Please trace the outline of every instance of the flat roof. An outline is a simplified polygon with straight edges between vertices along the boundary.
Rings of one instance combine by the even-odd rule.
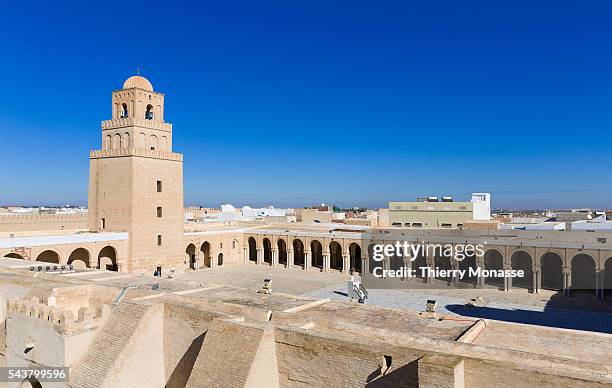
[[[33,236],[0,238],[0,248],[8,248],[8,249],[20,247],[46,246],[53,245],[73,244],[128,240],[128,232],[114,232],[94,233],[86,232],[84,233],[80,233],[53,235],[47,235]]]
[[[509,349],[545,355],[551,355],[580,361],[587,360],[605,365],[612,365],[612,335],[603,333],[591,332],[559,328],[553,328],[524,324],[486,320],[486,326],[473,343],[479,345],[496,348]]]

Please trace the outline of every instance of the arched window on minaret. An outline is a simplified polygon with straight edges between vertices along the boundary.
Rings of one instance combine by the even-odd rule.
[[[104,148],[105,150],[109,150],[111,147],[111,137],[112,136],[108,135],[105,137]]]
[[[151,135],[150,140],[150,149],[153,150],[157,150],[158,146],[158,140],[157,136],[153,135]]]
[[[117,149],[121,148],[121,135],[119,134],[115,134],[113,144],[113,149]]]
[[[122,109],[121,118],[128,118],[129,116],[128,107],[126,103],[123,103],[122,105]]]
[[[146,149],[146,136],[143,132],[138,135],[138,139],[135,145],[135,148],[144,149]]]
[[[126,132],[124,135],[124,143],[123,148],[130,148],[130,137],[129,133]]]
[[[153,106],[150,104],[148,104],[146,108],[145,117],[145,119],[149,120],[153,120]]]

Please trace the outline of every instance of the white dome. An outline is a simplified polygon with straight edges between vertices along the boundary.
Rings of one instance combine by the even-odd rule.
[[[137,75],[136,76],[132,76],[127,79],[124,83],[123,85],[123,89],[137,88],[142,89],[148,91],[153,91],[153,87],[151,83],[145,78],[141,76]]]
[[[223,204],[221,207],[222,212],[235,212],[235,207],[233,205],[229,204]]]

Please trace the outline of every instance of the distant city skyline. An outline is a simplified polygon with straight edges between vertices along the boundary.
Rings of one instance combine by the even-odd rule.
[[[384,5],[364,2],[290,4],[194,4],[183,9],[123,3],[121,13],[139,15],[146,9],[148,20],[166,20],[145,33],[116,24],[116,8],[77,3],[60,9],[52,4],[6,4],[0,17],[4,60],[0,62],[0,205],[87,205],[88,150],[100,148],[100,121],[111,117],[110,94],[140,67],[156,90],[166,94],[166,120],[174,124],[174,150],[184,154],[185,205],[219,206],[221,202],[254,206],[301,207],[323,202],[343,207],[386,207],[388,201],[412,200],[425,195],[448,195],[467,201],[472,192],[491,192],[494,209],[559,209],[612,207],[607,169],[612,163],[612,88],[611,5],[605,2],[578,3],[546,1],[509,8],[486,2],[432,4],[389,2]]]
[[[239,203],[221,202],[216,204],[185,203],[185,208],[192,207],[219,208],[224,204],[228,204],[232,205],[239,210],[244,206],[248,206],[252,208],[262,208],[271,206],[275,208],[302,208],[313,207],[323,205],[345,209],[362,208],[373,209],[388,208],[388,202],[378,206],[374,205],[370,206],[364,205],[344,205],[332,202],[316,202],[299,204],[285,203],[281,202],[277,203]],[[42,204],[12,203],[0,203],[0,207],[14,206],[18,207],[35,208],[63,208],[61,207],[87,208],[87,203],[81,204],[62,204],[58,203]],[[535,207],[527,208],[515,208],[491,207],[491,211],[513,211],[517,212],[526,211],[562,211],[578,209],[584,209],[589,207],[557,208],[539,208]],[[596,211],[606,211],[611,209],[605,208],[588,208]],[[407,199],[410,201],[415,199]]]

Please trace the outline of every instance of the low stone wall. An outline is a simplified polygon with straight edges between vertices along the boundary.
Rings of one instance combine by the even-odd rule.
[[[0,233],[5,232],[15,233],[17,236],[19,232],[34,231],[65,230],[82,230],[87,229],[87,213],[77,213],[73,214],[27,214],[5,215],[0,215]]]
[[[468,358],[464,360],[464,371],[465,375],[464,386],[477,388],[500,387],[514,388],[515,387],[541,387],[545,388],[562,387],[583,388],[604,387],[610,387],[609,383],[570,377],[539,370],[513,367],[505,364],[487,360],[481,360]]]
[[[276,341],[280,382],[280,387],[363,387],[370,383],[377,387],[418,387],[417,360],[427,353],[421,350],[403,349],[392,347],[371,346],[351,341],[319,335],[313,335],[279,327],[276,331]]]

